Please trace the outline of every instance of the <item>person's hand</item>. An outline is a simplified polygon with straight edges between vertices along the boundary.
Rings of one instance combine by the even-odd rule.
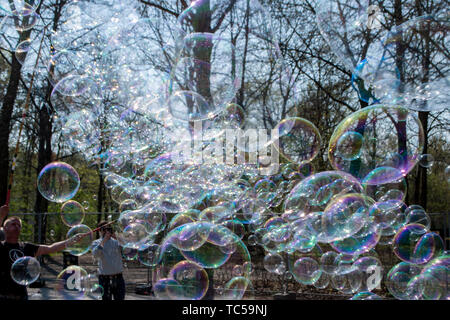
[[[66,243],[66,246],[69,246],[79,242],[83,238],[85,234],[80,234],[82,233],[78,234],[77,234],[68,239]]]
[[[111,238],[112,234],[108,229],[105,233],[104,240],[105,238],[105,241],[109,240]]]
[[[9,207],[8,205],[4,205],[0,207],[0,220],[3,221],[5,220],[9,212]]]

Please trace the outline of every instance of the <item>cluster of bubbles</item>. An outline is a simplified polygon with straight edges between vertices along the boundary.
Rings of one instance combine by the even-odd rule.
[[[390,293],[397,299],[448,299],[449,260],[442,238],[431,230],[431,218],[421,206],[406,206],[406,175],[418,164],[429,169],[433,163],[432,155],[423,155],[424,131],[415,111],[437,111],[448,105],[448,79],[436,79],[419,86],[404,86],[398,77],[394,56],[390,56],[404,35],[420,36],[424,27],[436,33],[436,37],[448,37],[448,16],[420,17],[390,30],[378,29],[376,40],[363,60],[353,48],[359,47],[361,31],[368,27],[368,1],[357,1],[359,10],[346,12],[351,6],[341,6],[339,0],[319,1],[316,18],[322,34],[343,63],[353,72],[353,85],[370,84],[372,95],[360,89],[360,98],[372,104],[346,117],[336,128],[328,144],[328,158],[333,170],[316,173],[312,162],[319,154],[322,138],[314,123],[299,117],[285,117],[275,127],[276,136],[258,144],[250,138],[231,147],[244,158],[251,153],[273,147],[283,161],[276,174],[261,174],[266,161],[227,163],[216,160],[229,146],[222,146],[217,150],[217,143],[228,131],[255,127],[253,120],[235,101],[241,85],[242,61],[236,58],[247,44],[257,45],[261,70],[271,62],[281,71],[280,86],[291,84],[291,80],[274,37],[270,16],[258,1],[199,1],[191,3],[179,16],[172,33],[174,41],[165,45],[160,53],[155,50],[154,20],[139,18],[132,6],[119,12],[113,3],[78,1],[70,7],[71,18],[52,36],[54,51],[46,62],[48,78],[53,87],[51,98],[68,144],[99,165],[106,185],[121,214],[114,222],[116,237],[122,247],[123,258],[152,268],[153,290],[158,299],[203,299],[213,290],[219,299],[242,299],[253,293],[252,276],[254,269],[249,248],[259,246],[264,249],[263,265],[267,271],[319,289],[331,288],[352,296],[353,300],[383,298],[372,292],[379,288],[385,271],[375,247],[389,248],[401,262],[388,271],[385,283]],[[93,231],[83,223],[85,205],[72,200],[81,185],[76,169],[63,162],[53,162],[43,168],[38,178],[38,190],[47,200],[61,204],[61,220],[69,228],[67,239],[82,234],[81,240],[70,244],[67,250],[80,257],[92,248]],[[82,267],[72,266],[58,274],[58,291],[64,299],[81,299],[87,296],[102,297],[102,287]],[[66,31],[80,35],[84,27],[96,25],[107,37],[106,41],[96,34],[94,44],[86,49],[77,49],[81,43],[67,40]],[[150,57],[166,60],[168,70],[155,70],[144,61]],[[33,281],[35,272],[21,278],[21,262],[12,271],[24,286]],[[248,31],[246,40],[234,35],[236,25]],[[347,27],[348,47],[337,43],[344,31]],[[28,43],[17,47],[16,55],[22,59]],[[194,150],[190,156],[184,152],[194,139]],[[206,16],[210,24],[206,33],[202,26]],[[95,63],[86,63],[86,57],[96,56]],[[224,275],[221,281],[214,279],[214,274]],[[450,171],[448,167],[444,172],[448,182]],[[94,19],[91,12],[102,13]],[[117,102],[106,106],[104,100]]]

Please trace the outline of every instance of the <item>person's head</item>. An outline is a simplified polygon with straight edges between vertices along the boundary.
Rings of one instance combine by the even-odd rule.
[[[4,228],[5,237],[7,242],[17,242],[19,238],[22,226],[22,222],[20,218],[16,216],[12,216],[5,220],[3,230]]]
[[[108,222],[103,220],[104,221],[99,222],[97,226],[99,229],[100,227],[100,232],[102,236],[103,237],[106,233],[108,230],[111,233],[113,233],[113,231],[112,227]]]

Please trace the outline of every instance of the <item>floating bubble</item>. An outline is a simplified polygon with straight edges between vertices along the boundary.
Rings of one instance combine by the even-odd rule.
[[[10,272],[11,277],[16,283],[20,285],[27,286],[33,283],[39,278],[40,274],[40,264],[34,257],[25,256],[18,259],[12,264]]]
[[[294,277],[298,282],[306,285],[310,285],[315,283],[320,277],[322,272],[319,265],[316,260],[309,257],[303,257],[305,258],[300,258],[294,262],[293,266],[290,270]]]
[[[301,118],[288,118],[281,121],[275,128],[278,133],[278,139],[276,142],[276,147],[279,151],[281,155],[291,162],[297,163],[308,162],[313,160],[318,154],[321,141],[321,136],[317,128],[308,120]]]
[[[264,258],[264,267],[268,272],[278,274],[280,275],[284,273],[286,269],[286,266],[283,259],[280,254],[272,253],[268,253]]]
[[[339,138],[337,142],[336,148],[336,152],[342,159],[347,160],[355,160],[359,158],[361,154],[361,150],[363,143],[364,138],[359,132],[348,131]]]
[[[422,126],[416,115],[407,109],[400,106],[377,104],[365,108],[355,112],[343,120],[335,130],[329,142],[328,157],[334,169],[347,172],[358,178],[366,184],[382,184],[400,180],[410,172],[419,159],[424,143],[424,134]],[[337,150],[339,140],[349,132],[358,132],[364,139],[359,158],[355,160],[349,160],[340,156]],[[396,169],[387,171],[381,174],[377,171],[384,167],[388,167]],[[398,121],[399,125],[395,125]]]
[[[52,202],[62,203],[67,201],[74,197],[80,186],[80,179],[78,174],[73,167],[63,162],[52,162],[42,169],[37,179],[37,184],[40,194],[46,199]]]
[[[446,167],[444,171],[444,175],[446,180],[447,180],[448,183],[450,183],[450,165]]]
[[[28,53],[31,48],[32,41],[29,39],[27,39],[18,44],[15,50],[15,56],[17,60],[21,64],[23,65],[27,56]]]
[[[401,262],[392,268],[387,275],[386,286],[391,294],[396,298],[400,300],[409,300],[407,289],[409,281],[420,273],[422,269],[418,265],[405,262]]]
[[[320,262],[321,270],[325,273],[329,274],[333,274],[337,272],[338,266],[336,262],[336,259],[338,255],[339,254],[334,251],[329,251],[325,253],[320,257]]]
[[[359,292],[351,298],[349,299],[352,300],[384,300],[379,296],[371,292]]]
[[[62,205],[61,210],[60,209],[61,218],[64,224],[70,227],[81,224],[83,222],[85,214],[84,209],[81,204],[75,201],[71,200],[69,200]]]
[[[85,269],[79,266],[73,265],[61,271],[56,278],[56,284],[55,289],[59,296],[64,300],[79,300],[84,298],[84,291],[81,284],[81,278],[89,276]]]
[[[73,240],[80,236],[81,240],[79,241],[74,241],[68,244],[66,248],[71,254],[76,256],[80,256],[86,253],[90,250],[93,239],[93,235],[92,231],[88,226],[81,224],[73,226],[67,233],[66,239],[71,239]]]
[[[419,165],[427,169],[432,167],[434,163],[434,157],[430,154],[422,154],[419,158]]]
[[[393,246],[393,250],[396,256],[403,261],[416,264],[423,264],[429,262],[434,257],[438,256],[443,252],[444,244],[442,238],[437,234],[430,232],[421,224],[408,224],[399,229],[399,230],[395,236]]]
[[[14,19],[15,27],[18,32],[23,32],[32,29],[39,21],[40,16],[36,12],[34,7],[25,2],[22,2],[22,6],[15,9],[12,13]]]
[[[160,247],[158,244],[152,243],[148,243],[139,247],[138,254],[138,261],[145,265],[152,267],[157,265],[159,257]]]
[[[360,258],[352,264],[354,267],[358,268],[362,275],[362,280],[360,289],[361,291],[370,292],[379,287],[381,283],[383,274],[383,268],[381,262],[377,258],[369,256]]]
[[[192,262],[184,260],[178,263],[169,271],[169,277],[177,281],[179,285],[183,287],[182,296],[173,297],[176,299],[191,300],[199,300],[204,297],[208,289],[209,281],[208,275],[204,269],[198,265]],[[179,290],[177,293],[181,293]]]

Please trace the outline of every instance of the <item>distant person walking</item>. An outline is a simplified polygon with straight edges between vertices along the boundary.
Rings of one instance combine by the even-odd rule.
[[[92,253],[99,263],[99,284],[104,288],[103,300],[125,300],[125,282],[122,274],[123,270],[122,255],[122,249],[114,234],[113,228],[105,221],[101,221],[98,225],[101,233],[101,237],[93,242],[93,246]]]

